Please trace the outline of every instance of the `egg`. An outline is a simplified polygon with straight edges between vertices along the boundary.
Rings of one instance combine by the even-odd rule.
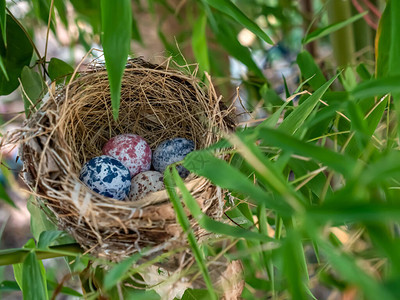
[[[141,172],[149,170],[151,166],[151,150],[149,146],[145,140],[138,135],[134,134],[122,134],[114,137],[109,140],[104,146],[102,150],[103,154],[111,156],[119,160],[129,169],[131,177],[132,177]]]
[[[122,200],[129,195],[131,184],[131,179],[129,170],[118,160],[110,156],[102,155],[94,158],[85,163],[80,172],[80,180],[94,191],[104,196],[120,200]]]
[[[129,196],[129,199],[133,201],[142,198],[148,194],[152,192],[160,191],[164,189],[163,175],[159,172],[155,171],[148,171],[137,174],[131,181],[131,188]]]
[[[167,166],[173,163],[178,162],[184,159],[186,155],[194,150],[194,142],[190,140],[183,138],[174,138],[163,142],[154,150],[153,155],[152,161],[154,169],[160,172],[164,172]],[[182,166],[178,166],[177,168],[179,175],[183,178],[187,177],[190,173],[187,169]]]

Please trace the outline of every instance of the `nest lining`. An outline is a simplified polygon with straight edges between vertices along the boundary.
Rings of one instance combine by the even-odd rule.
[[[185,243],[172,206],[165,191],[155,192],[138,201],[126,202],[104,197],[90,190],[79,179],[79,173],[83,164],[93,157],[101,155],[102,146],[112,137],[124,133],[134,133],[144,137],[153,151],[158,144],[167,139],[178,137],[183,137],[194,141],[196,149],[207,147],[219,139],[219,132],[226,132],[234,129],[233,107],[227,108],[222,104],[213,87],[210,80],[206,86],[187,73],[169,68],[170,60],[161,65],[153,65],[141,59],[134,59],[127,62],[122,82],[119,118],[116,122],[112,116],[109,86],[106,71],[102,65],[93,65],[67,86],[60,89],[43,104],[41,108],[30,116],[24,127],[15,134],[14,138],[20,140],[20,150],[24,165],[24,179],[37,197],[39,203],[49,208],[55,216],[60,229],[68,231],[86,251],[98,256],[117,261],[145,247],[153,247],[153,252],[167,250]],[[222,191],[203,179],[190,175],[185,182],[202,209],[207,215],[217,219],[222,216]],[[196,224],[194,220],[190,218],[196,236],[200,238],[206,234]]]

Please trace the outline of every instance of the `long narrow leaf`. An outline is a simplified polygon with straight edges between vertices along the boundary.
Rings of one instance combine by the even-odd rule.
[[[5,45],[6,46],[7,46],[6,31],[6,0],[0,0],[0,28],[2,35],[3,41]]]
[[[206,35],[207,16],[203,12],[198,18],[193,27],[192,42],[192,47],[194,55],[199,65],[200,70],[210,72],[210,67],[208,51]]]
[[[137,253],[119,263],[106,273],[104,280],[103,286],[105,290],[108,290],[115,286],[125,275],[136,261],[141,258],[141,253]]]
[[[231,166],[226,162],[213,156],[210,152],[202,150],[199,151],[191,152],[186,157],[183,164],[189,170],[201,176],[208,178],[215,184],[221,187],[236,191],[246,195],[256,202],[265,204],[265,207],[276,210],[284,214],[288,214],[291,210],[285,202],[279,201],[271,197],[270,194],[265,191],[260,187],[256,185],[237,169]]]
[[[254,61],[251,54],[250,50],[239,43],[237,39],[237,33],[225,20],[222,15],[216,15],[215,18],[216,23],[214,26],[211,22],[210,24],[213,32],[219,43],[230,55],[244,64],[251,71],[257,76],[262,79],[265,79],[265,76]],[[210,18],[210,16],[207,17]]]
[[[209,293],[212,299],[218,299],[213,288],[210,276],[206,266],[205,261],[190,225],[188,218],[185,213],[180,199],[178,195],[175,190],[174,177],[179,176],[178,171],[174,168],[167,168],[164,173],[164,178],[165,186],[167,191],[176,213],[178,221],[184,231],[187,235],[188,242],[192,250],[197,263],[200,269],[207,287]]]
[[[359,14],[358,14],[344,21],[338,22],[316,30],[309,34],[303,39],[303,43],[304,45],[323,37],[328,35],[352,23],[360,19],[369,12],[364,12]]]
[[[260,136],[264,141],[266,143],[300,155],[303,155],[314,159],[321,162],[332,169],[345,175],[346,176],[351,176],[356,165],[356,161],[348,157],[328,149],[316,146],[299,140],[280,131],[267,128],[263,128],[259,131]]]
[[[230,236],[238,238],[244,238],[250,240],[252,239],[267,242],[271,242],[274,240],[266,235],[251,231],[238,227],[234,227],[214,220],[209,217],[202,212],[196,201],[190,193],[184,183],[182,179],[178,176],[173,176],[176,185],[179,189],[181,193],[186,206],[188,207],[193,217],[197,220],[201,227],[211,232]]]
[[[400,76],[398,75],[396,76],[383,78],[368,80],[370,81],[365,81],[359,84],[352,90],[351,94],[354,98],[359,99],[363,99],[376,96],[381,96],[390,93],[400,93]]]
[[[48,298],[47,291],[43,275],[38,261],[36,255],[34,251],[30,251],[26,257],[23,263],[22,270],[22,286],[23,296],[24,300],[38,299],[42,299],[44,300]]]
[[[288,134],[293,134],[300,126],[311,113],[314,109],[320,99],[328,89],[329,87],[338,76],[338,74],[332,78],[324,84],[309,97],[288,116],[284,120],[279,127],[280,130]]]
[[[273,42],[269,36],[254,22],[250,19],[237,7],[229,0],[205,0],[209,5],[230,16],[243,26],[252,32],[257,36],[265,41],[266,43],[273,44]]]
[[[132,26],[132,9],[130,0],[119,0],[117,1],[101,0],[102,33],[102,42],[110,86],[113,115],[114,119],[118,118],[120,103],[120,98],[121,84],[127,58],[130,51],[130,42]]]

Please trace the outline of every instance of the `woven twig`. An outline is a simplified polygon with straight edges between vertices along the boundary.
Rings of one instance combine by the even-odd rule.
[[[124,133],[134,133],[143,137],[153,150],[162,141],[176,137],[184,137],[194,141],[197,150],[206,147],[219,140],[219,133],[234,129],[233,108],[226,108],[217,95],[210,81],[205,85],[190,74],[169,68],[170,60],[161,65],[153,65],[138,58],[128,61],[122,82],[121,99],[119,118],[116,122],[112,116],[110,94],[107,73],[102,65],[93,65],[67,86],[59,89],[45,101],[37,112],[33,113],[21,129],[9,136],[8,141],[19,141],[22,160],[24,164],[23,177],[40,204],[46,206],[54,214],[59,228],[70,233],[85,250],[96,256],[118,261],[146,247],[151,247],[153,253],[157,253],[185,245],[185,239],[177,222],[174,211],[165,191],[150,194],[140,201],[126,202],[104,197],[90,190],[79,179],[79,172],[84,163],[94,157],[101,155],[102,146],[112,137]],[[222,192],[204,179],[191,175],[185,182],[204,212],[216,220],[222,216]],[[190,217],[195,234],[199,238],[205,234]]]

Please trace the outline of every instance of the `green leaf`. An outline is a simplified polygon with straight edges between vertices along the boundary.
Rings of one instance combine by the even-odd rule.
[[[6,0],[0,0],[0,28],[4,44],[7,46],[6,29]]]
[[[334,23],[322,28],[320,28],[307,35],[303,40],[302,42],[304,45],[321,38],[330,34],[354,22],[360,19],[369,12],[366,12],[368,11],[361,13],[354,16],[344,21]]]
[[[159,294],[158,294],[153,290],[142,290],[134,289],[130,289],[128,290],[124,290],[124,299],[129,300],[160,300],[161,298]]]
[[[22,270],[22,283],[23,299],[29,300],[36,299],[48,299],[46,286],[43,274],[35,252],[31,251],[26,257],[23,263]]]
[[[50,62],[49,63],[48,70],[49,76],[52,81],[56,81],[56,83],[68,83],[74,71],[74,68],[67,63],[59,59],[55,58],[51,58]]]
[[[237,39],[237,33],[231,25],[224,19],[222,15],[217,15],[215,18],[216,24],[210,23],[211,28],[215,36],[219,43],[230,55],[246,65],[248,69],[261,79],[265,79],[265,76],[254,61],[251,54],[250,50],[246,47],[242,46]]]
[[[310,298],[307,295],[306,289],[307,271],[304,267],[304,252],[302,246],[301,241],[298,235],[294,230],[290,230],[287,237],[284,242],[281,250],[284,263],[284,268],[283,269],[285,277],[288,282],[288,288],[292,296],[292,299],[306,300]]]
[[[0,283],[0,291],[5,292],[19,291],[21,290],[17,282],[13,281],[9,281],[5,280]]]
[[[373,278],[358,266],[357,261],[351,256],[344,252],[340,252],[332,247],[328,242],[322,240],[319,234],[315,233],[313,238],[316,240],[321,252],[327,259],[332,267],[347,281],[359,287],[363,290],[366,299],[384,299],[393,300],[395,299],[389,291],[375,279]],[[310,226],[315,226],[315,224],[311,224]]]
[[[50,247],[46,250],[37,249],[36,252],[38,259],[45,259],[58,257],[65,256],[71,256],[75,257],[81,254],[82,250],[79,245],[75,243],[76,244],[69,244],[53,246]],[[17,248],[15,249],[0,250],[0,266],[7,265],[22,263],[27,255],[31,250],[27,248]]]
[[[17,208],[15,204],[8,194],[6,190],[3,185],[4,184],[0,184],[0,199],[7,203],[8,204],[15,208]]]
[[[132,18],[132,39],[136,40],[137,41],[143,45],[143,42],[142,37],[139,30],[136,20],[133,16]]]
[[[138,261],[142,256],[140,253],[137,253],[119,263],[106,273],[103,284],[105,290],[109,290],[115,286],[123,277],[127,273],[134,263]]]
[[[61,293],[67,295],[68,295],[76,297],[83,297],[83,295],[76,291],[71,288],[63,286],[61,289]],[[49,288],[49,289],[54,290],[57,288],[58,288],[59,284],[56,282],[52,281],[48,279],[46,281]]]
[[[38,20],[39,19],[40,20],[47,26],[50,12],[50,4],[51,4],[49,0],[32,0],[33,8],[34,8],[34,12]],[[55,20],[54,9],[53,7],[53,11],[50,24],[50,28],[55,34],[55,28],[54,24]]]
[[[193,217],[198,221],[199,225],[210,232],[221,234],[238,238],[244,238],[248,240],[252,239],[266,242],[270,242],[274,240],[265,235],[245,229],[238,227],[231,226],[214,220],[209,217],[202,212],[196,201],[190,193],[186,187],[182,179],[178,176],[174,176],[174,183],[179,189],[181,193],[184,200],[185,204],[189,209]]]
[[[208,297],[208,292],[207,290],[197,289],[186,289],[183,295],[182,296],[181,300],[207,300],[209,296]]]
[[[305,120],[312,112],[318,103],[320,99],[328,89],[333,82],[338,76],[338,74],[332,78],[327,82],[319,88],[300,105],[296,108],[294,110],[291,114],[285,118],[279,127],[279,130],[289,135],[295,133]]]
[[[11,93],[18,87],[19,83],[18,78],[20,77],[23,67],[29,65],[33,53],[33,49],[31,43],[17,23],[7,14],[6,21],[6,30],[7,48],[3,41],[4,38],[0,39],[0,53],[8,77],[4,76],[4,72],[0,74],[0,95],[6,95]]]
[[[34,238],[38,241],[40,236],[41,232],[46,231],[53,231],[57,229],[57,227],[49,220],[45,214],[38,206],[39,205],[36,200],[32,196],[28,201],[27,207],[30,213],[31,217],[31,231]]]
[[[387,1],[385,9],[380,20],[376,35],[376,77],[378,78],[399,75],[400,69],[400,60],[399,56],[400,46],[400,23],[398,16],[400,13],[399,1]]]
[[[100,34],[101,30],[100,5],[100,1],[96,0],[87,0],[83,1],[79,0],[72,0],[70,1],[73,6],[75,11],[77,12],[80,19],[83,19],[91,25],[94,34]]]
[[[191,228],[190,223],[186,215],[180,199],[176,191],[174,182],[178,177],[180,178],[178,173],[175,167],[168,167],[164,173],[164,178],[165,186],[177,216],[177,220],[185,233],[187,234],[187,238],[198,266],[203,276],[204,281],[207,287],[208,292],[211,299],[217,299],[217,295],[215,293],[207,267],[205,263],[204,255],[202,253],[198,244],[195,236]]]
[[[252,32],[257,36],[264,41],[269,44],[273,44],[273,42],[269,36],[254,22],[250,19],[237,7],[229,0],[205,0],[209,5],[215,8],[223,13],[228,15],[231,17],[243,26]]]
[[[364,81],[359,84],[352,90],[351,94],[354,98],[359,99],[363,99],[376,96],[381,96],[390,93],[400,93],[400,75],[396,76],[369,80],[368,81]]]
[[[356,162],[349,157],[330,150],[326,148],[316,146],[299,140],[278,130],[275,130],[267,128],[261,128],[258,135],[264,140],[264,143],[275,146],[290,152],[306,156],[321,162],[332,169],[347,176],[350,176],[355,168]]]
[[[67,12],[65,4],[63,0],[54,0],[54,5],[58,12],[58,15],[60,18],[65,27],[68,28],[68,25]]]
[[[110,86],[111,100],[114,120],[118,119],[120,103],[120,95],[122,78],[127,60],[130,50],[130,42],[132,26],[132,8],[130,0],[121,0],[117,1],[101,0],[102,35],[102,42],[105,60]]]
[[[40,249],[45,249],[49,247],[52,242],[61,236],[64,232],[62,231],[55,230],[53,231],[42,231],[40,234],[37,247]]]
[[[192,39],[192,47],[194,55],[199,65],[200,70],[210,72],[210,67],[208,51],[206,33],[207,18],[206,14],[202,13],[197,20],[193,26]]]
[[[198,151],[192,152],[186,156],[183,164],[185,168],[198,175],[208,178],[215,184],[223,188],[238,192],[249,197],[253,200],[261,204],[265,204],[265,207],[279,211],[283,214],[288,212],[288,206],[284,202],[275,199],[267,192],[260,187],[256,185],[237,169],[231,166],[226,162],[213,156],[210,152],[202,150]],[[229,173],[229,177],[225,175]]]
[[[322,72],[318,66],[309,52],[305,51],[298,53],[297,59],[297,63],[301,71],[302,76],[305,78],[309,78],[309,82],[311,86],[314,90],[316,90],[326,83],[326,80]]]
[[[22,289],[22,284],[23,280],[22,275],[22,263],[18,263],[20,264],[14,264],[13,267],[14,277],[20,289],[21,291]]]
[[[399,55],[400,51],[400,17],[399,19],[400,13],[400,1],[389,0],[391,6],[390,9],[391,19],[390,17],[391,24],[390,28],[391,32],[390,46],[389,53],[389,76],[400,75],[400,59]]]
[[[24,66],[21,73],[21,83],[23,91],[22,93],[24,102],[25,114],[27,118],[32,110],[37,105],[39,100],[43,94],[45,89],[45,85],[39,73],[34,71],[27,66]]]

